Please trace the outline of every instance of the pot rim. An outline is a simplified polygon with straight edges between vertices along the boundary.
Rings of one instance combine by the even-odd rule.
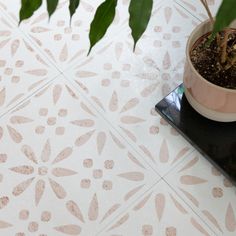
[[[199,77],[202,80],[208,84],[214,87],[219,90],[221,90],[225,92],[229,92],[236,93],[236,89],[233,89],[222,87],[218,85],[212,83],[199,74],[198,72],[193,65],[191,60],[190,57],[190,49],[191,51],[190,44],[191,40],[195,32],[199,31],[203,26],[211,22],[210,21],[209,19],[208,19],[199,24],[192,32],[189,37],[187,41],[186,50],[186,59],[188,63],[191,68]]]

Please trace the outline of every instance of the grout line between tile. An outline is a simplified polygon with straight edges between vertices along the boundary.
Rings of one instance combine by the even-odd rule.
[[[157,175],[160,179],[156,182],[149,188],[143,193],[135,199],[132,200],[124,210],[115,217],[108,223],[100,230],[95,234],[97,235],[101,234],[105,229],[117,219],[148,192],[156,186],[159,182],[164,181],[185,203],[201,220],[212,232],[216,235],[212,229],[192,208],[177,192],[175,189],[165,178],[168,175],[178,167],[186,158],[192,154],[196,150],[193,150],[185,156],[183,157],[181,161],[177,162],[174,166],[169,169],[168,172],[161,177],[157,171],[146,159],[141,153],[141,152],[137,150],[137,144],[130,143],[130,142],[120,131],[117,127],[113,126],[111,122],[103,115],[89,99],[89,97],[87,97],[80,91],[78,87],[73,84],[63,73],[57,65],[53,63],[33,41],[25,32],[18,28],[19,32],[23,34],[34,46],[35,49],[45,58],[49,61],[51,66],[52,66],[57,70],[59,74],[58,74],[47,82],[47,83],[41,86],[35,91],[32,93],[27,95],[24,99],[2,114],[0,115],[0,119],[25,102],[31,98],[41,90],[46,87],[54,81],[55,81],[62,75],[90,105],[92,106],[105,122],[117,132],[133,151],[139,155],[142,159]],[[178,2],[175,0],[176,3],[195,18],[200,21],[200,19],[194,15],[188,10]],[[9,21],[13,24],[13,23],[8,14],[1,10]],[[65,70],[64,71],[68,70],[69,68]]]
[[[55,69],[60,73],[62,73],[62,69],[61,71],[60,69],[57,65],[57,64],[53,62],[51,58],[46,55],[43,51],[30,37],[31,36],[27,34],[19,27],[18,29],[21,34],[25,36],[24,37],[28,39],[34,46],[34,50],[35,48],[39,54],[40,53],[43,58],[47,59],[47,60],[51,65],[54,69]]]
[[[26,39],[33,44],[33,47],[36,53],[38,53],[44,58],[47,60],[49,68],[51,67],[57,71],[56,75],[53,76],[52,79],[48,79],[49,81],[45,84],[41,86],[38,87],[37,90],[32,93],[27,93],[25,98],[17,103],[11,108],[6,108],[6,110],[1,114],[0,115],[0,119],[4,116],[9,113],[20,105],[39,91],[45,87],[53,81],[59,76],[63,73],[52,63],[52,62],[38,47],[29,37],[27,34],[25,34],[18,26],[17,30],[24,40],[25,39]],[[17,27],[16,24],[6,12],[1,9],[0,8],[0,13],[7,18],[6,20],[13,28]]]
[[[58,79],[58,76],[59,78],[61,74],[59,74],[55,76],[51,79],[45,84],[39,87],[33,92],[24,98],[22,99],[24,100],[20,101],[15,105],[11,108],[8,109],[0,115],[0,119],[7,115],[8,114],[12,111],[16,109],[17,109],[17,107],[24,103],[26,101],[30,99],[31,98],[41,90],[46,87],[54,81]]]
[[[160,177],[162,176],[158,173],[158,172],[146,159],[142,153],[138,150],[137,145],[130,142],[121,132],[117,127],[113,126],[110,122],[97,108],[89,99],[84,93],[79,90],[78,86],[75,86],[64,73],[64,72],[68,71],[69,67],[62,71],[46,56],[48,55],[44,55],[43,51],[32,41],[32,39],[19,28],[19,32],[23,34],[30,42],[32,42],[35,48],[43,57],[47,59],[50,63],[60,74],[64,75],[64,77],[79,93],[99,114],[107,124],[115,130],[119,135],[128,145],[135,153],[139,155],[146,164]],[[23,102],[31,97],[41,89],[48,85],[50,83],[57,78],[55,78],[51,80],[46,84],[41,87],[33,93],[28,96],[21,101],[12,108],[8,110],[0,116],[0,118],[4,116]],[[186,9],[176,1],[175,2],[191,15],[195,18],[199,20],[198,18],[191,14],[191,12]],[[6,14],[3,10],[4,15],[7,15],[7,17],[11,23],[15,25],[15,22],[10,18],[8,14]],[[175,164],[166,174],[163,175],[165,176],[171,172],[176,166]],[[190,155],[194,150],[188,154],[186,155]],[[120,31],[116,34],[119,34],[121,30],[118,30]],[[158,5],[162,4],[160,2]],[[186,157],[182,158],[185,159]]]
[[[76,90],[96,111],[105,122],[117,132],[122,139],[122,140],[126,142],[126,143],[135,153],[139,155],[145,163],[146,164],[154,171],[155,171],[158,176],[161,177],[161,176],[157,171],[156,169],[152,167],[152,166],[144,157],[138,150],[137,151],[135,146],[129,142],[130,141],[126,139],[117,128],[113,126],[110,122],[97,108],[89,99],[89,98],[84,95],[84,93],[79,90],[78,86],[74,85],[72,81],[67,78],[65,74],[64,77],[73,88],[76,89]]]
[[[80,95],[84,97],[89,104],[96,110],[106,123],[108,123],[110,127],[112,127],[119,135],[132,149],[135,153],[139,155],[146,164],[158,174],[158,176],[161,176],[155,168],[148,162],[144,156],[137,147],[137,144],[134,144],[129,141],[121,132],[117,127],[113,126],[110,122],[96,106],[84,93],[80,91],[79,87],[73,84],[73,81],[70,80],[65,73],[66,72],[71,68],[66,68],[62,73],[68,82],[78,91]],[[201,21],[200,19],[195,16],[189,11],[181,5],[175,0],[175,3],[179,5],[185,11],[193,17],[199,21]],[[165,176],[174,169],[178,163],[172,167],[168,170],[169,171],[162,176],[162,177]],[[196,150],[194,148],[190,153],[186,154],[189,155]],[[158,2],[158,6],[161,5],[164,0],[162,0],[159,4]],[[184,155],[183,160],[187,157],[185,156]],[[191,144],[189,145],[192,147],[193,147]]]
[[[175,3],[177,4],[187,12],[193,17],[199,21],[201,22],[204,20],[200,18],[193,14],[192,12],[185,8],[185,6],[181,4],[178,0],[174,0]],[[200,5],[200,0],[199,3]]]
[[[117,127],[113,126],[111,122],[107,119],[99,109],[97,109],[96,105],[93,104],[88,97],[84,95],[84,93],[80,91],[79,87],[75,85],[74,84],[67,76],[63,74],[65,79],[73,86],[76,90],[96,111],[105,122],[116,131],[119,135],[134,152],[139,155],[139,156],[145,163],[146,164],[160,177],[166,176],[169,172],[176,168],[176,167],[179,163],[178,161],[174,166],[169,169],[167,173],[166,173],[162,176],[157,170],[157,169],[152,166],[151,163],[149,163],[143,155],[138,149],[137,146],[139,144],[134,144],[129,141],[121,132]],[[185,159],[189,155],[195,151],[195,149],[194,149],[188,153],[184,156],[183,157],[181,162],[180,160],[181,164]],[[190,147],[194,147],[190,144],[189,143]]]
[[[73,64],[67,68],[66,68],[63,70],[60,69],[57,64],[52,61],[51,58],[50,58],[45,54],[44,53],[40,47],[31,39],[30,35],[26,34],[20,27],[18,27],[18,31],[25,37],[33,44],[35,49],[37,49],[37,53],[38,52],[45,58],[50,62],[51,66],[53,66],[59,73],[63,73],[63,72],[67,71],[73,67]],[[201,21],[202,21],[201,19],[195,16],[192,12],[187,9],[176,0],[173,1],[177,4],[187,12],[193,17],[198,20]],[[16,22],[10,17],[8,13],[7,13],[1,9],[0,8],[0,12],[7,17],[9,21],[13,26],[14,27],[16,27]],[[122,30],[123,29],[119,29],[117,33],[114,37],[116,37]],[[157,6],[161,5],[161,3],[165,0],[163,0],[157,4],[159,5]]]
[[[3,20],[10,21],[8,22],[12,25],[11,26],[15,27],[16,25],[16,24],[11,18],[9,14],[4,11],[4,10],[0,8],[0,14],[1,14],[7,18],[7,20],[5,19]]]
[[[58,65],[46,54],[44,52],[35,42],[30,36],[30,35],[24,32],[18,24],[18,31],[33,44],[34,48],[37,49],[37,50],[41,55],[42,56],[48,60],[53,67],[61,73],[70,70],[74,65],[75,67],[76,61],[67,67],[65,69],[61,70],[60,65]],[[0,12],[1,12],[7,17],[9,21],[12,25],[13,27],[17,27],[16,23],[10,16],[10,15],[1,9],[0,8]],[[123,28],[121,27],[119,27],[117,31],[112,37],[113,38],[117,37],[117,35],[118,35],[122,32]],[[103,39],[104,43],[106,40],[107,34]],[[93,48],[94,52],[96,50],[96,46],[100,46],[99,45],[95,45],[94,50]],[[88,56],[87,57],[86,55],[85,60],[87,60]],[[101,47],[101,48],[96,51],[98,51],[104,47]],[[89,50],[89,48],[85,49],[88,50]],[[50,24],[50,22],[47,23]],[[69,27],[69,22],[68,25]],[[163,1],[165,0],[161,0]],[[67,8],[66,10],[68,10]],[[111,26],[112,28],[112,25]],[[100,43],[101,45],[101,42]]]
[[[198,212],[195,211],[189,203],[185,201],[185,200],[176,190],[165,178],[162,178],[162,179],[175,193],[187,206],[191,209],[196,216],[200,219],[202,223],[204,223],[205,226],[207,226],[207,228],[213,232],[215,236],[218,236],[215,231],[213,230],[209,224],[207,224],[205,220],[200,216]]]
[[[164,178],[167,176],[173,171],[178,168],[178,166],[184,162],[187,158],[195,152],[196,152],[195,148],[190,144],[193,148],[193,150],[186,154],[182,159],[182,160],[178,162],[171,168],[161,177]]]
[[[16,23],[10,16],[10,15],[1,9],[0,10],[0,11],[7,19],[14,28],[17,28],[17,31],[32,44],[31,47],[33,44],[33,47],[35,50],[37,52],[50,63],[50,65],[60,73],[62,73],[62,72],[58,66],[51,60],[51,58],[46,55],[41,49],[30,37],[30,36],[21,29],[20,25],[16,25]]]
[[[102,229],[98,231],[95,235],[96,236],[100,235],[106,228],[118,219],[128,210],[137,202],[147,193],[152,189],[162,181],[163,181],[161,177],[157,182],[156,182],[143,193],[135,199],[134,199],[127,205],[125,209],[121,210],[123,211],[121,212],[107,223],[106,225],[102,227]]]

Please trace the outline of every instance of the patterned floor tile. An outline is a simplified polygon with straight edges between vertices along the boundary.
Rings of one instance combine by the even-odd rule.
[[[93,1],[92,5],[89,1],[81,1],[80,5],[73,18],[70,25],[69,8],[68,10],[69,0],[60,1],[58,8],[49,21],[46,11],[46,0],[43,6],[35,13],[33,17],[28,20],[22,22],[19,29],[28,36],[32,41],[54,64],[61,72],[75,64],[85,64],[89,61],[93,60],[92,56],[86,57],[89,49],[89,28],[98,5],[103,1],[99,0]],[[119,1],[117,8],[116,17],[112,26],[108,31],[105,38],[115,37],[113,36],[123,29],[124,24],[128,28],[128,1]],[[14,0],[14,8],[12,3],[2,3],[2,8],[3,6],[7,9],[10,9],[8,15],[17,26],[19,20],[18,13],[20,5],[18,0]],[[93,55],[95,55],[103,49],[103,42],[100,42],[93,50]]]
[[[53,214],[50,207],[46,206],[39,209],[32,205],[27,202],[18,201],[14,201],[14,203],[10,204],[7,209],[7,214],[5,210],[4,220],[0,219],[1,225],[0,230],[2,235],[9,236],[16,236],[37,235],[44,236],[55,235],[59,235],[56,230],[61,230],[54,224],[55,220],[61,221],[64,216],[61,214]],[[77,236],[79,231],[80,233],[80,228],[72,225],[64,226],[64,232],[70,232],[70,235],[75,235],[76,232]],[[59,234],[62,235],[64,234]]]
[[[146,103],[142,103],[138,97],[131,97],[128,99],[124,96],[120,96],[116,91],[110,91],[109,96],[107,93],[107,101],[103,103],[97,98],[93,97],[96,104],[103,109],[103,113],[101,113],[105,120],[118,131],[136,151],[140,153],[145,161],[147,161],[152,168],[155,168],[160,175],[164,175],[171,169],[189,153],[194,150],[193,149],[188,142],[187,142],[157,114],[153,108],[150,113],[145,107]],[[143,113],[144,109],[147,111]]]
[[[4,1],[0,0],[0,130],[0,235],[9,236],[23,236],[30,235],[47,236],[57,235],[107,236],[196,235],[235,235],[236,229],[235,187],[196,152],[190,155],[194,148],[186,141],[154,111],[155,104],[182,82],[186,40],[194,27],[207,17],[198,0],[166,0],[154,1],[153,14],[147,30],[133,53],[133,43],[128,25],[128,0],[118,1],[115,20],[103,40],[96,45],[88,57],[87,53],[89,48],[88,29],[97,6],[102,0],[91,1],[81,0],[79,9],[73,19],[70,27],[68,7],[69,0],[62,0],[56,12],[48,22],[45,3],[30,20],[25,21],[18,27],[19,0]],[[207,0],[214,14],[219,6],[219,0]]]
[[[105,230],[97,235],[108,236],[114,235],[125,236],[133,235],[140,236],[157,236],[192,235],[215,235],[208,228],[192,211],[170,188],[164,181],[161,181],[153,188],[148,191],[142,198],[137,201],[115,221],[108,226]]]
[[[152,17],[146,32],[137,45],[135,52],[133,52],[133,44],[128,27],[120,26],[121,30],[118,35],[105,38],[102,43],[103,47],[93,60],[91,59],[84,63],[77,63],[71,70],[63,72],[72,80],[76,80],[85,91],[88,94],[96,95],[102,89],[110,90],[112,86],[115,88],[122,88],[126,94],[125,90],[132,88],[133,93],[144,98],[152,96],[153,102],[159,100],[169,93],[170,91],[182,82],[182,76],[185,54],[185,46],[188,36],[196,25],[200,23],[175,2],[168,0],[158,2],[154,8]],[[126,17],[119,16],[122,19]],[[182,27],[184,21],[184,27]]]
[[[200,1],[201,0],[174,0],[182,6],[194,16],[201,20],[204,20],[209,18],[205,9],[202,5]],[[213,16],[216,15],[218,9],[222,1],[220,0],[207,0],[208,3]]]
[[[176,131],[167,126],[153,110],[156,103],[174,88],[181,83],[184,59],[185,44],[187,37],[193,28],[198,22],[189,14],[185,13],[182,7],[172,1],[163,1],[156,5],[153,13],[153,17],[146,33],[139,43],[135,55],[132,51],[132,41],[129,36],[130,32],[125,29],[122,30],[117,37],[103,40],[107,45],[94,59],[85,64],[79,64],[64,73],[68,80],[74,81],[76,85],[91,101],[110,123],[120,130],[123,136],[127,138],[145,158],[150,164],[156,166],[159,174],[165,174],[171,167],[176,158],[180,158],[179,155],[183,155],[190,149],[189,144],[176,133]],[[182,26],[184,20],[184,29]]]
[[[165,179],[171,186],[175,188],[178,193],[204,220],[214,228],[218,235],[235,235],[236,231],[236,220],[235,216],[236,212],[236,188],[223,176],[203,157],[198,153],[196,152],[191,155],[174,171],[169,174]]]
[[[68,0],[64,1],[60,1],[58,8],[49,21],[46,9],[46,1],[43,1],[44,5],[35,13],[33,17],[28,20],[22,22],[19,28],[44,54],[61,72],[77,61],[81,63],[87,60],[87,55],[89,48],[88,29],[96,8],[100,0],[93,1],[92,5],[87,1],[81,1],[80,7],[74,16],[71,22],[71,27],[70,24],[70,18],[68,6],[69,2]],[[10,10],[8,14],[16,25],[18,24],[18,13],[20,6],[18,0],[15,0],[10,3],[4,3]],[[13,8],[13,3],[14,1],[15,5]]]
[[[0,75],[0,114],[2,114],[18,103],[24,98],[46,83],[59,73],[46,59],[31,46],[29,41],[20,33],[18,29],[6,20],[3,15],[0,14],[0,25],[1,29],[0,38]]]
[[[34,95],[31,99],[27,100],[14,110],[0,119],[1,135],[0,145],[1,177],[0,195],[2,201],[1,207],[5,209],[0,211],[0,232],[2,228],[5,235],[10,235],[11,230],[18,231],[19,221],[16,211],[29,210],[39,207],[34,216],[39,220],[41,212],[45,209],[55,216],[55,220],[50,225],[55,230],[70,235],[81,230],[81,235],[92,235],[114,216],[127,207],[125,206],[141,195],[160,178],[140,157],[127,147],[127,143],[111,128],[106,123],[82,97],[75,92],[61,75]],[[29,226],[28,230],[34,230],[30,226],[38,228],[41,223]],[[56,220],[60,214],[67,217],[62,217]],[[14,225],[12,230],[9,224]],[[21,232],[25,232],[23,227]],[[4,208],[5,204],[9,206]]]

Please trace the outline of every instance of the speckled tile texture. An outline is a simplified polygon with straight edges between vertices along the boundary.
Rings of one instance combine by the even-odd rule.
[[[89,46],[88,33],[90,23],[94,13],[101,0],[83,0],[70,26],[69,22],[68,1],[61,1],[56,12],[48,23],[45,5],[30,19],[24,22],[18,27],[19,0],[4,1],[0,0],[0,202],[0,236],[61,236],[65,235],[100,236],[167,236],[236,235],[236,189],[179,134],[154,111],[155,104],[182,82],[186,42],[190,33],[206,16],[199,0],[155,0],[153,14],[147,30],[138,44],[135,53],[132,49],[132,40],[128,26],[128,0],[119,0],[115,20],[102,41],[96,45],[91,54],[87,56]],[[208,0],[214,14],[220,5],[220,0]]]

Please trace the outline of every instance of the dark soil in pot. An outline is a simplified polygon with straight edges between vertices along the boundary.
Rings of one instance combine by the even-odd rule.
[[[206,46],[207,39],[210,34],[210,32],[200,38],[194,45],[190,53],[190,57],[193,64],[198,73],[207,80],[212,83],[222,87],[232,89],[236,89],[236,64],[229,67],[229,64],[225,63],[223,66],[220,62],[221,57],[218,48],[216,39],[209,45],[211,46]],[[236,30],[232,30],[228,42],[228,48],[229,56],[232,57],[236,54]],[[224,33],[221,33],[220,37],[223,37]]]

